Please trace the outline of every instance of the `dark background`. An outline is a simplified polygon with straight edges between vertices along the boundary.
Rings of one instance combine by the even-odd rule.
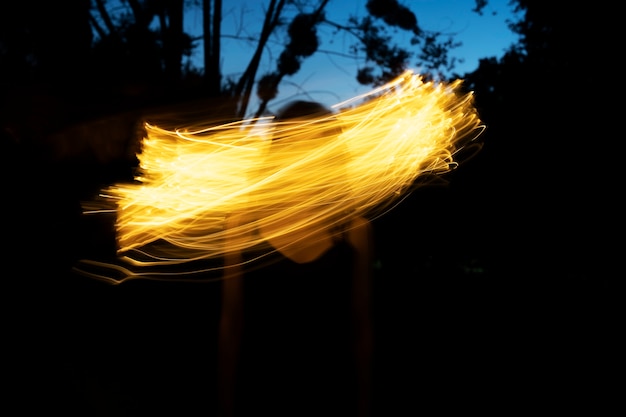
[[[517,25],[522,40],[501,59],[485,58],[474,72],[462,75],[466,88],[475,91],[477,107],[486,125],[481,153],[445,177],[447,186],[419,188],[391,212],[375,221],[378,266],[375,284],[376,364],[375,415],[413,415],[424,411],[498,413],[585,410],[598,414],[616,400],[621,301],[620,233],[617,172],[619,114],[611,111],[610,97],[621,98],[617,88],[605,80],[615,54],[605,47],[613,39],[610,6],[600,2],[578,6],[539,1],[516,1],[527,13]],[[193,74],[170,73],[114,43],[92,48],[88,1],[64,2],[3,3],[0,33],[2,108],[4,256],[3,373],[7,415],[39,415],[42,410],[76,416],[211,415],[215,399],[214,368],[219,284],[135,281],[113,286],[72,273],[72,266],[83,257],[109,257],[115,250],[111,217],[82,215],[80,201],[94,196],[100,186],[132,178],[137,121],[153,106],[182,109],[191,100],[230,104],[233,90],[217,91]],[[94,148],[81,145],[80,138],[99,130],[102,137]],[[67,139],[67,149],[54,145]]]

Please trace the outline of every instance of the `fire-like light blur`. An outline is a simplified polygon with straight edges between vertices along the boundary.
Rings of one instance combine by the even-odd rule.
[[[259,235],[252,232],[264,224],[271,224],[278,234],[317,224],[326,226],[342,222],[355,214],[371,218],[381,215],[409,193],[421,176],[448,172],[457,165],[459,152],[474,144],[484,128],[476,111],[472,93],[460,93],[461,79],[451,83],[426,82],[417,74],[406,72],[395,80],[369,93],[335,105],[334,115],[305,122],[279,122],[270,117],[213,126],[210,120],[180,129],[167,129],[146,122],[146,135],[139,155],[140,173],[133,184],[117,184],[103,191],[102,197],[115,202],[117,239],[120,263],[112,267],[122,276],[121,280],[145,276],[182,277],[180,272],[155,272],[155,267],[200,260],[220,259],[229,251],[241,251],[259,243]],[[228,215],[245,212],[251,219],[228,231],[245,237],[237,247],[223,244]],[[280,219],[294,217],[296,213],[299,221],[280,229]],[[150,267],[150,272],[142,271],[142,267]]]

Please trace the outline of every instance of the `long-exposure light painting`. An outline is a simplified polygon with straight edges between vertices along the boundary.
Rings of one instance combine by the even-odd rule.
[[[473,145],[484,128],[474,106],[472,93],[460,93],[461,79],[450,83],[426,82],[417,74],[406,72],[395,80],[369,93],[335,105],[333,115],[299,123],[279,122],[272,118],[252,119],[214,126],[210,120],[180,129],[167,129],[147,123],[141,152],[138,156],[140,173],[133,184],[115,184],[103,191],[101,197],[115,203],[117,240],[119,258],[114,265],[85,259],[81,264],[116,272],[114,274],[81,272],[116,283],[133,278],[168,279],[184,279],[187,274],[203,274],[214,280],[222,258],[229,251],[241,251],[260,242],[253,232],[266,222],[278,225],[280,219],[297,213],[299,222],[276,232],[289,233],[300,227],[341,222],[356,214],[373,218],[385,212],[410,192],[421,176],[448,172],[457,165],[459,152]],[[246,236],[237,247],[223,244],[227,217],[235,213],[255,213],[251,220],[228,232]],[[215,262],[185,270],[171,270],[170,266],[211,260]],[[272,145],[275,137],[283,138]]]

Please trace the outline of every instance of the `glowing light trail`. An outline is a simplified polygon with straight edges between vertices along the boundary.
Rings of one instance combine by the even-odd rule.
[[[115,201],[117,214],[116,228],[121,260],[133,267],[161,266],[199,260],[220,259],[229,251],[241,251],[259,243],[261,238],[253,232],[263,224],[271,224],[276,234],[292,233],[302,227],[318,224],[322,227],[340,223],[356,214],[372,218],[382,213],[406,195],[424,174],[448,172],[458,164],[457,153],[477,138],[484,128],[474,107],[472,93],[460,94],[461,79],[451,83],[424,82],[419,75],[407,72],[395,80],[369,93],[335,105],[335,115],[304,122],[278,122],[271,118],[248,120],[217,126],[200,125],[176,130],[146,124],[147,134],[139,157],[141,173],[134,184],[118,184],[106,190],[102,195]],[[223,244],[227,217],[234,213],[246,213],[251,219],[237,226],[236,234],[243,236],[238,246]],[[112,267],[125,277],[168,275],[167,272],[136,272],[116,264]],[[285,218],[298,220],[281,227]]]

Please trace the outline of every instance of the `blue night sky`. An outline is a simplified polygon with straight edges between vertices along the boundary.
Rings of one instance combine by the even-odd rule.
[[[500,57],[509,46],[517,41],[517,36],[508,29],[506,21],[514,17],[507,0],[490,0],[482,16],[472,11],[474,0],[414,0],[399,2],[414,11],[422,30],[437,31],[452,35],[463,45],[452,50],[449,55],[458,59],[454,72],[458,74],[464,74],[477,68],[479,59],[489,57]],[[324,27],[319,31],[320,47],[315,55],[306,59],[298,73],[284,79],[280,87],[279,95],[273,102],[272,106],[279,106],[292,99],[306,97],[331,105],[368,91],[370,88],[358,84],[355,78],[356,68],[362,63],[352,57],[342,56],[333,52],[346,52],[354,40],[346,35],[331,36],[331,29]],[[268,1],[231,0],[224,3],[222,29],[222,76],[237,79],[249,62],[255,43],[237,38],[247,38],[256,39],[261,27],[264,7]],[[341,23],[346,21],[348,15],[363,16],[367,13],[365,7],[366,0],[344,1],[334,0],[327,7],[327,18]],[[276,42],[270,42],[257,76],[274,71],[275,59],[282,49],[277,37]],[[186,16],[186,29],[193,34],[198,34],[202,24],[201,11],[191,9]],[[398,32],[398,46],[409,46],[410,33]],[[202,66],[202,48],[200,42],[193,58],[194,65]],[[419,73],[419,67],[411,69]],[[256,108],[252,102],[250,109]]]

